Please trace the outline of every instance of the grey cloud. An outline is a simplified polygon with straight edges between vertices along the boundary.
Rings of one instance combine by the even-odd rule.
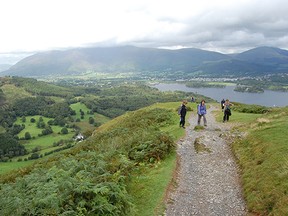
[[[182,23],[186,28],[172,37],[166,35],[161,40],[153,38],[147,38],[146,44],[153,44],[161,46],[175,46],[179,45],[189,47],[205,48],[225,50],[243,50],[265,45],[272,46],[276,46],[282,48],[287,48],[288,34],[287,28],[288,24],[288,1],[283,0],[265,1],[256,0],[248,2],[244,5],[239,4],[233,7],[222,8],[208,11],[205,12],[196,17],[192,16],[186,20],[182,20]],[[179,22],[179,20],[167,19],[170,22]],[[141,43],[143,45],[143,39]]]

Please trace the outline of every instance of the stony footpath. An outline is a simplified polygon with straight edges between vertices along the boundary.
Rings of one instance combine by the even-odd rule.
[[[189,124],[186,128],[186,136],[178,142],[178,147],[177,152],[180,159],[180,166],[178,170],[176,182],[177,184],[176,188],[168,194],[165,216],[171,216],[201,215],[206,216],[241,216],[247,214],[244,199],[243,201],[241,186],[239,180],[238,169],[229,146],[223,137],[224,134],[228,133],[231,127],[231,123],[220,123],[215,121],[212,111],[217,108],[211,106],[206,116],[209,125],[202,130],[195,131],[194,128],[197,124],[197,117],[194,112],[188,119]]]

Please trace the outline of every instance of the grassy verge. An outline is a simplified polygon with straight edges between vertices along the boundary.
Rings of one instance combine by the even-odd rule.
[[[134,202],[136,210],[136,215],[133,212],[133,215],[138,216],[142,216],[161,215],[165,209],[164,202],[165,191],[171,180],[171,178],[176,167],[176,153],[173,153],[163,161],[155,166],[153,169],[144,168],[138,171],[140,173],[135,173],[132,178],[131,182],[129,185],[128,191],[133,197]]]
[[[256,114],[233,111],[230,122],[237,123],[237,129],[246,133],[247,135],[241,139],[236,141],[232,145],[232,149],[236,157],[241,169],[241,177],[243,186],[244,196],[248,207],[249,215],[288,215],[288,144],[287,132],[288,128],[288,107],[274,109],[265,114]],[[220,111],[216,111],[217,118],[218,122],[222,120],[223,113]],[[259,107],[255,107],[255,112],[259,111]],[[250,107],[246,110],[253,111]]]
[[[146,216],[157,215],[162,215],[165,208],[164,201],[166,189],[172,180],[173,174],[176,168],[176,153],[174,152],[162,161],[151,168],[144,167],[144,168],[138,170],[138,172],[132,175],[131,183],[128,189],[134,200],[135,207],[136,211],[136,215]],[[179,127],[179,117],[177,113],[177,109],[180,103],[180,102],[174,103],[161,103],[151,106],[151,108],[156,108],[154,107],[169,109],[175,111],[173,118],[175,125],[170,125],[162,128],[163,131],[167,132],[173,136],[175,141],[179,139],[185,135],[185,130]],[[192,106],[194,107],[194,103]]]
[[[248,207],[250,213],[254,215],[288,215],[288,149],[288,139],[287,135],[288,123],[288,109],[286,108],[275,110],[268,114],[264,115],[248,127],[245,128],[249,130],[248,136],[241,140],[234,143],[233,150],[238,159],[240,165],[242,169],[242,178],[244,190],[244,194]]]

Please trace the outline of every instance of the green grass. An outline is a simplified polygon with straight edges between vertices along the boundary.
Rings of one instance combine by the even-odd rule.
[[[243,113],[235,111],[232,110],[232,114],[229,119],[229,122],[236,123],[247,123],[255,121],[258,118],[263,114],[246,113]],[[219,110],[215,111],[214,111],[216,118],[216,119],[218,122],[222,122],[223,120],[223,116],[224,114],[221,110],[219,104],[213,104],[217,107],[219,107]]]
[[[36,123],[39,119],[42,116],[37,115],[35,116],[27,116],[26,118],[26,122],[22,122],[21,118],[19,116],[17,119],[15,123],[20,125],[25,124],[25,129],[21,131],[18,135],[19,138],[21,138],[25,137],[25,133],[28,132],[30,133],[31,137],[33,137],[37,138],[39,133],[40,134],[41,134],[43,129],[41,128],[37,128],[37,124]],[[52,129],[54,133],[57,133],[61,131],[62,127],[58,126],[51,126]],[[47,124],[47,123],[49,120],[53,120],[52,118],[42,117],[44,122]],[[31,118],[33,118],[37,121],[33,123],[30,122]]]
[[[32,164],[35,161],[30,160],[29,161],[15,162],[17,161],[7,162],[0,162],[0,167],[1,167],[0,171],[0,175],[5,174],[14,170],[20,169],[21,168],[26,167]]]
[[[71,109],[72,109],[76,112],[76,116],[74,116],[74,119],[80,119],[80,122],[75,122],[76,125],[81,128],[81,131],[91,130],[95,130],[95,129],[94,125],[89,124],[89,118],[92,117],[96,120],[94,121],[102,124],[107,122],[111,119],[107,117],[97,113],[92,114],[88,114],[86,113],[92,111],[88,108],[87,108],[85,104],[78,102],[79,103],[72,104],[70,105]],[[81,118],[80,109],[85,113],[84,117],[82,120]]]
[[[165,196],[165,191],[172,179],[173,173],[176,167],[176,153],[172,154],[163,161],[155,166],[154,168],[150,169],[143,169],[138,175],[133,175],[130,186],[127,191],[133,196],[134,205],[135,203],[136,212],[135,216],[141,216],[162,215],[165,208],[163,201]]]
[[[80,119],[81,117],[80,113],[80,109],[85,113],[84,118],[85,119],[81,119],[81,121],[88,121],[89,119],[89,117],[93,117],[93,115],[89,114],[87,114],[87,111],[91,112],[89,111],[91,110],[87,108],[85,104],[78,102],[79,103],[71,104],[70,106],[74,111],[75,109],[76,115],[77,116],[73,116],[77,119],[78,118]]]
[[[165,192],[169,184],[173,181],[172,177],[176,167],[176,154],[175,152],[168,157],[152,168],[144,168],[137,173],[137,175],[132,175],[132,182],[129,187],[129,192],[133,196],[137,212],[136,215],[143,216],[158,215],[162,215],[165,208],[164,203]],[[161,128],[161,130],[168,132],[174,139],[176,141],[185,135],[185,130],[179,127],[179,117],[177,111],[177,109],[182,102],[172,102],[170,103],[158,103],[143,109],[158,108],[163,108],[175,111],[175,114],[172,119],[176,124],[167,126]]]
[[[288,139],[287,135],[288,127],[288,108],[274,109],[271,113],[263,115],[251,124],[245,124],[241,129],[249,133],[245,138],[233,144],[233,150],[241,167],[242,173],[242,179],[244,191],[244,195],[247,202],[249,212],[254,215],[288,215],[288,148]]]
[[[73,136],[73,134],[72,133],[68,134],[56,134],[54,133],[46,136],[44,136],[39,137],[36,139],[32,139],[24,142],[28,142],[24,144],[25,148],[29,151],[37,147],[40,147],[41,149],[45,149],[53,147],[53,143],[62,140],[68,140],[72,138]]]

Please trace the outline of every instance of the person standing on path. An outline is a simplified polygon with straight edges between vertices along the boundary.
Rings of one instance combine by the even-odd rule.
[[[180,116],[180,127],[185,128],[185,119],[187,111],[186,104],[188,103],[187,100],[183,100],[183,101],[179,110],[178,113]]]
[[[200,104],[198,106],[198,110],[197,108],[198,112],[197,110],[198,116],[198,125],[200,125],[201,118],[203,117],[204,125],[205,126],[207,126],[207,123],[206,116],[205,116],[207,112],[206,109],[205,100],[202,100]]]
[[[234,104],[230,103],[229,99],[225,99],[227,100],[225,101],[223,111],[224,109],[223,123],[226,122],[230,121],[229,120],[230,115],[231,117],[231,106]]]

